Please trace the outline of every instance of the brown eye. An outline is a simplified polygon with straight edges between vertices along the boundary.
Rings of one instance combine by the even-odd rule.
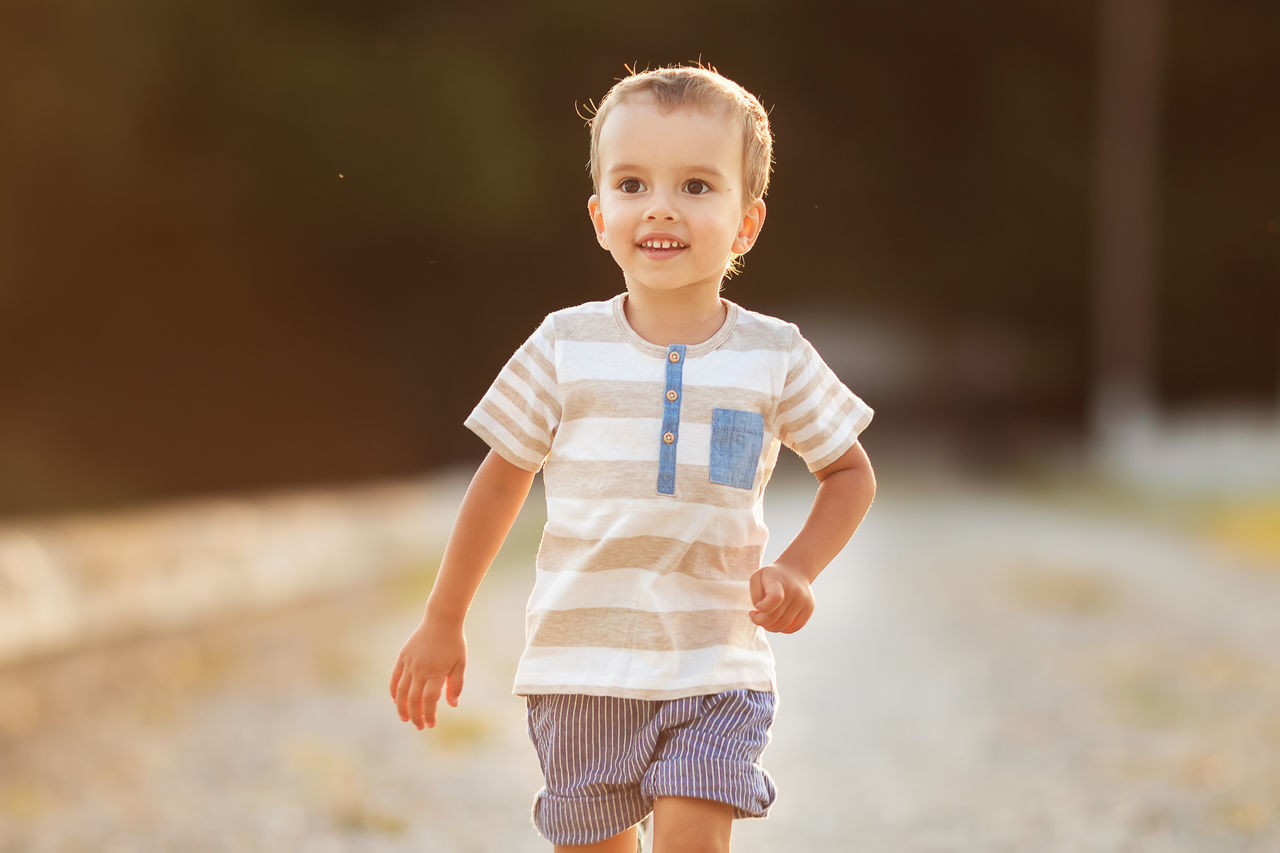
[[[625,194],[636,194],[643,190],[643,183],[637,179],[632,178],[625,179],[619,183],[618,188]]]
[[[695,179],[687,182],[684,187],[686,192],[695,195],[700,195],[711,191],[711,186],[700,180]]]

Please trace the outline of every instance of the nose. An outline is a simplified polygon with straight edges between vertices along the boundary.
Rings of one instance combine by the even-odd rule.
[[[669,193],[663,190],[655,190],[650,195],[650,202],[645,211],[645,221],[674,221],[678,219],[678,212]]]

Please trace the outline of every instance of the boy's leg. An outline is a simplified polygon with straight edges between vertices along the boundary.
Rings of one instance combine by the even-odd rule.
[[[594,844],[569,846],[559,845],[554,846],[555,853],[637,853],[636,827],[634,826],[614,836]]]
[[[645,775],[642,791],[653,803],[655,853],[684,853],[688,851],[728,851],[732,821],[737,817],[763,817],[774,800],[774,786],[759,761],[768,740],[776,700],[772,693],[741,690],[667,701],[657,719],[665,734]]]
[[[654,800],[654,853],[703,853],[728,853],[734,810],[733,805],[695,798],[665,796]]]

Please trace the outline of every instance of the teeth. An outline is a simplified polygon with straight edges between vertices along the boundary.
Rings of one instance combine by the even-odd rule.
[[[663,249],[680,248],[680,244],[676,241],[656,240],[648,240],[643,243],[644,247]]]

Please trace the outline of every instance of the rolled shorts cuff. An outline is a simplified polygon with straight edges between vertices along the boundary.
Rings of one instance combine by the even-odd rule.
[[[759,764],[743,761],[722,760],[693,762],[677,760],[660,760],[651,765],[645,775],[641,788],[645,800],[651,809],[654,800],[667,796],[685,797],[708,800],[734,806],[734,819],[765,818],[776,797],[775,786],[768,773]]]
[[[610,838],[636,824],[652,810],[652,801],[646,801],[635,789],[618,791],[605,796],[569,798],[555,795],[544,788],[538,792],[533,805],[532,820],[541,835],[554,845],[579,845],[592,844]]]

